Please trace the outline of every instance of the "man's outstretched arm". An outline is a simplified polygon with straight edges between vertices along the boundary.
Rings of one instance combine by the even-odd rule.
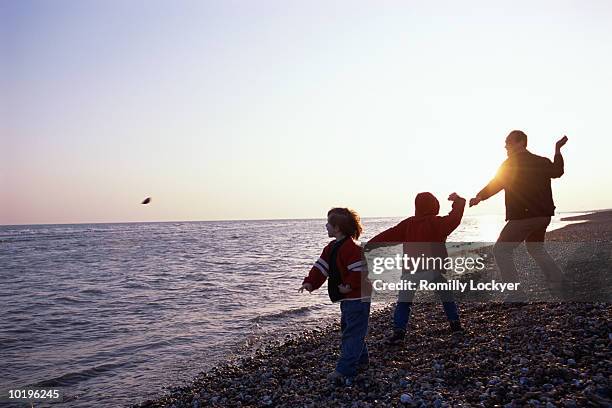
[[[503,188],[502,176],[503,170],[503,164],[498,171],[496,175],[483,189],[478,192],[474,198],[470,199],[469,206],[471,207],[487,199],[501,191]]]

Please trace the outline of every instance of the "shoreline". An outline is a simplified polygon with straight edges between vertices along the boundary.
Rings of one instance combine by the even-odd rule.
[[[367,339],[371,360],[370,368],[358,375],[352,387],[337,387],[327,383],[326,375],[334,369],[339,347],[339,313],[326,327],[285,335],[248,356],[237,357],[200,374],[188,385],[171,388],[168,394],[133,406],[139,407],[268,406],[338,406],[361,407],[386,406],[435,406],[439,408],[457,406],[539,406],[554,407],[605,406],[610,404],[610,384],[612,335],[608,322],[612,321],[612,309],[609,303],[531,303],[506,305],[490,303],[460,303],[461,315],[466,331],[463,335],[449,335],[445,316],[437,303],[417,303],[414,308],[406,342],[398,347],[384,346],[383,340],[391,331],[392,303],[371,313],[369,334]],[[547,240],[560,242],[575,241],[611,242],[612,238],[612,211],[601,211],[562,220],[586,222],[567,225],[547,233]]]

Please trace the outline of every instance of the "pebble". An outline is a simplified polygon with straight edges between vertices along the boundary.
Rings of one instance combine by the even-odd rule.
[[[563,407],[568,408],[577,408],[578,406],[575,400],[571,399],[569,400],[564,400],[563,403]]]
[[[402,394],[400,397],[400,402],[403,404],[411,404],[413,401],[413,399],[411,395],[409,394]]]

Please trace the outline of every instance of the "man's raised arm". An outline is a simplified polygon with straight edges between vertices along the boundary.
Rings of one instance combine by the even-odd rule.
[[[549,174],[551,178],[557,178],[561,177],[564,173],[564,161],[563,157],[561,153],[561,148],[568,142],[568,137],[564,135],[560,140],[556,142],[555,149],[555,153],[554,160],[551,164],[550,170],[550,174]]]

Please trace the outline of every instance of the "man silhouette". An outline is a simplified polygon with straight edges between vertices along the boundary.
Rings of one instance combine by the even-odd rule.
[[[556,143],[554,161],[533,154],[527,150],[527,135],[519,130],[514,130],[506,137],[505,146],[508,157],[501,165],[496,175],[469,203],[471,207],[496,194],[503,189],[505,192],[506,222],[493,249],[494,256],[503,279],[507,282],[519,282],[513,258],[513,250],[525,240],[528,253],[535,261],[549,283],[551,291],[556,294],[561,290],[563,274],[544,247],[545,233],[555,209],[553,200],[550,179],[562,177],[564,170],[564,163],[561,150],[568,140],[566,135]],[[516,300],[521,300],[521,293]]]

